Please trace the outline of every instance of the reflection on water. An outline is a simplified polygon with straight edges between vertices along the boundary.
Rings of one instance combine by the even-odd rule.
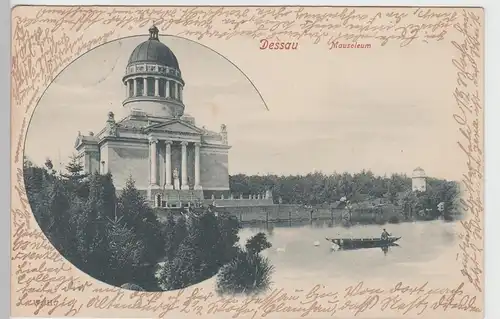
[[[278,283],[283,280],[296,281],[300,283],[316,281],[320,278],[324,280],[349,277],[362,280],[368,277],[374,277],[392,279],[396,276],[402,278],[420,273],[430,276],[446,276],[449,271],[450,264],[447,258],[450,253],[455,254],[455,231],[456,223],[448,223],[440,221],[420,222],[381,225],[355,225],[348,228],[336,225],[326,221],[299,223],[280,223],[256,225],[244,227],[240,232],[240,236],[242,243],[248,238],[258,232],[265,232],[273,246],[264,252],[274,265],[276,270],[274,281]],[[353,237],[380,237],[383,228],[393,235],[401,238],[395,246],[348,250],[332,249],[332,243],[326,240],[326,237],[348,238]]]
[[[334,244],[331,247],[331,251],[346,251],[353,250],[372,249],[381,250],[384,254],[385,255],[389,252],[389,248],[394,247],[399,247],[399,245],[395,243],[391,243],[383,246],[373,247],[339,247]]]

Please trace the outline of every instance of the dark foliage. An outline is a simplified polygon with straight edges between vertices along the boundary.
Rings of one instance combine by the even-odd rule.
[[[306,175],[282,176],[275,175],[257,176],[258,175],[249,176],[242,174],[230,176],[230,189],[237,194],[254,194],[261,193],[271,188],[276,204],[281,197],[283,204],[299,204],[314,205],[334,202],[339,200],[343,197],[355,201],[370,197],[378,198],[383,197],[395,197],[397,193],[411,188],[411,178],[404,175],[395,174],[390,177],[384,177],[376,176],[370,171],[364,171],[352,175],[348,173],[327,175],[322,173],[311,173]]]
[[[379,200],[398,206],[401,212],[408,217],[428,219],[434,219],[439,217],[450,218],[458,212],[456,201],[459,194],[458,182],[442,180],[431,178],[427,178],[427,190],[422,193],[412,193],[412,182],[409,176],[398,174],[394,174],[389,177],[376,176],[370,171],[364,171],[355,174],[346,173],[329,175],[321,173],[313,173],[305,175],[285,176],[270,175],[260,176],[256,175],[250,176],[242,174],[230,176],[230,188],[237,195],[241,194],[245,195],[261,193],[268,189],[272,190],[273,198],[275,203],[291,204],[296,204],[312,206],[337,203],[343,198],[353,203],[367,203]],[[445,210],[442,212],[438,211],[437,206],[440,202],[444,202]]]
[[[216,291],[220,294],[257,294],[265,291],[271,286],[271,277],[274,271],[274,266],[271,265],[268,259],[260,255],[261,251],[271,247],[271,243],[268,242],[264,233],[259,233],[249,239],[245,246],[247,250],[239,249],[235,258],[230,262],[223,266],[217,276]]]
[[[129,225],[134,233],[141,234],[141,239],[144,243],[146,248],[143,254],[142,262],[148,264],[154,264],[158,262],[160,258],[165,255],[165,238],[162,231],[163,229],[152,209],[146,202],[140,193],[136,188],[133,180],[129,178],[118,199],[117,209],[125,224]]]
[[[66,167],[67,172],[66,174],[62,174],[62,176],[73,182],[77,182],[89,175],[84,173],[83,172],[83,168],[84,168],[76,154],[73,154],[70,159],[70,161]],[[53,166],[51,161],[52,160],[48,159],[45,164],[46,167],[50,170],[51,170]]]
[[[25,160],[24,179],[29,201],[35,217],[44,233],[57,250],[77,267],[91,276],[106,283],[117,286],[130,282],[131,276],[146,265],[155,264],[165,253],[165,245],[161,229],[161,225],[134,186],[133,182],[129,181],[121,196],[117,198],[111,174],[101,175],[96,173],[88,175],[81,172],[82,167],[74,157],[68,166],[68,174],[57,175],[50,167],[37,167]]]
[[[239,224],[236,219],[225,215],[216,216],[212,211],[204,211],[199,215],[189,214],[187,223],[185,217],[181,217],[176,221],[169,216],[166,223],[170,230],[166,229],[165,233],[168,239],[166,247],[167,253],[167,260],[160,268],[158,272],[158,279],[160,287],[165,290],[181,289],[214,276],[224,264],[228,263],[236,256],[237,248]]]
[[[173,215],[169,214],[166,221],[163,225],[163,234],[165,241],[165,256],[168,261],[174,257],[182,239],[186,236],[187,231],[184,223],[184,225],[182,233],[184,233],[180,236],[180,240],[176,240],[176,227],[179,225],[175,221]]]
[[[37,167],[26,159],[24,174],[26,189],[35,218],[50,241],[58,251],[77,267],[97,279],[112,285],[134,290],[158,291],[183,288],[214,276],[225,265],[238,259],[239,221],[230,215],[224,214],[219,215],[211,209],[197,213],[189,212],[185,217],[175,218],[171,213],[164,224],[159,222],[154,212],[136,188],[132,179],[128,180],[125,187],[117,198],[111,174],[84,174],[77,157],[73,156],[65,174],[56,174],[50,161],[43,167]],[[265,237],[255,240],[250,251],[256,252],[266,246]],[[267,263],[255,254],[248,263]],[[160,260],[164,263],[157,270]]]
[[[246,250],[251,253],[256,254],[257,254],[266,249],[271,247],[271,243],[267,241],[266,235],[262,232],[259,232],[248,240],[245,246]]]

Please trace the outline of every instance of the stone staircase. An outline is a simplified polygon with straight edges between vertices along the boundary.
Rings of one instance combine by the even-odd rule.
[[[179,201],[183,203],[199,201],[199,200],[203,200],[203,191],[201,190],[165,190],[163,191],[162,192],[163,196],[162,197],[163,201],[167,201],[167,203],[172,203],[176,204],[180,202]]]

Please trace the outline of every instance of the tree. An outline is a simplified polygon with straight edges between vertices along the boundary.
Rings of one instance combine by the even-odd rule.
[[[176,223],[174,230],[174,239],[172,245],[171,243],[172,251],[171,253],[174,257],[176,253],[181,244],[188,235],[188,230],[186,220],[185,218],[179,218]]]
[[[107,282],[116,285],[123,284],[130,280],[130,275],[141,263],[145,248],[143,242],[134,234],[132,230],[122,223],[122,219],[115,218],[114,220],[110,220],[107,226],[108,249],[109,255],[108,271],[110,275]]]
[[[268,189],[272,189],[274,201],[276,204],[281,197],[283,204],[292,204],[313,205],[333,203],[344,197],[354,202],[358,202],[380,198],[387,198],[393,202],[397,202],[398,193],[411,190],[411,179],[405,175],[398,174],[394,174],[390,177],[383,176],[376,176],[369,170],[354,174],[344,173],[341,174],[335,173],[328,175],[318,172],[302,175],[279,176],[275,175],[267,175],[263,176],[255,175],[249,176],[241,174],[230,176],[230,189],[237,194],[257,194],[257,192],[263,192]]]
[[[111,173],[103,175],[95,173],[81,179],[71,177],[79,175],[79,165],[68,164],[69,175],[63,176],[49,173],[50,165],[40,168],[25,160],[24,176],[27,193],[35,218],[50,241],[71,263],[94,278],[113,285],[128,283],[136,284],[145,289],[154,291],[158,286],[153,274],[157,261],[163,257],[168,250],[175,265],[184,265],[176,270],[184,273],[184,269],[192,270],[189,274],[190,282],[196,282],[202,275],[201,269],[208,269],[207,265],[215,269],[208,261],[209,251],[202,259],[195,243],[203,242],[201,238],[188,238],[189,232],[184,219],[176,223],[170,216],[169,221],[172,231],[168,237],[172,242],[169,248],[165,247],[165,231],[149,206],[136,188],[133,181],[129,180],[123,191],[117,199]],[[207,223],[216,226],[214,232],[218,232],[218,220]],[[209,237],[218,239],[222,236],[213,235],[213,230]],[[213,256],[220,255],[211,250]],[[85,192],[79,192],[83,188]]]
[[[179,247],[174,258],[170,261],[166,262],[160,269],[158,273],[158,281],[161,288],[165,290],[172,290],[184,288],[201,281],[200,273],[203,266],[203,261],[199,258],[198,253],[199,252],[195,243],[197,240],[188,235]]]
[[[163,235],[165,239],[165,255],[167,260],[172,260],[177,250],[178,246],[182,240],[176,242],[176,238],[175,234],[176,228],[176,223],[172,213],[169,213],[166,221],[163,226]]]
[[[42,230],[49,240],[60,253],[66,256],[71,256],[74,251],[74,234],[69,226],[71,217],[69,212],[71,205],[71,195],[64,186],[63,182],[47,172],[47,169],[33,165],[28,159],[24,163],[24,177],[25,187],[30,205],[35,218]]]
[[[414,192],[410,190],[406,192],[405,192],[401,200],[400,206],[402,206],[403,212],[406,217],[409,218],[413,217],[417,208],[418,199],[416,196],[415,192]]]
[[[136,234],[140,235],[145,246],[144,263],[155,264],[165,256],[165,239],[162,235],[162,227],[153,210],[146,202],[144,198],[137,189],[133,180],[129,178],[125,186],[117,200],[117,212],[118,216],[123,218],[123,222]]]
[[[183,216],[174,221],[171,217],[167,217],[167,223],[174,232],[165,231],[172,240],[166,241],[167,261],[160,268],[157,274],[160,287],[165,290],[180,289],[209,278],[215,275],[223,265],[229,262],[236,256],[237,250],[236,244],[238,240],[239,221],[229,215],[221,214],[216,216],[212,211],[207,210],[196,214],[190,214],[188,224]],[[176,224],[172,227],[172,223]]]
[[[218,239],[220,236],[217,219],[213,212],[207,211],[199,217],[193,219],[189,228],[189,234],[188,238],[191,245],[197,246],[198,254],[202,267],[199,277],[203,280],[212,276],[218,271],[220,265],[219,264],[220,257],[218,254]]]
[[[61,254],[65,255],[73,249],[72,245],[73,241],[72,234],[68,228],[70,220],[69,210],[70,206],[70,202],[68,197],[62,184],[59,180],[55,180],[51,186],[47,188],[47,209],[46,213],[51,216],[49,224],[46,226],[51,238],[51,242]]]
[[[240,249],[234,259],[230,262],[222,267],[218,274],[216,284],[216,291],[220,294],[254,294],[262,292],[268,289],[271,283],[271,277],[274,270],[274,266],[272,266],[267,258],[261,256],[259,252],[267,248],[271,247],[271,243],[268,242],[264,233],[259,233],[248,239],[246,245],[246,250]]]
[[[45,169],[38,167],[26,160],[24,170],[24,183],[29,203],[35,218],[43,230],[48,229],[51,223],[50,219],[51,217],[47,209],[47,192],[48,188],[51,184],[50,177]]]
[[[79,159],[74,153],[70,158],[70,161],[66,167],[67,173],[65,174],[61,174],[65,181],[67,190],[72,193],[76,196],[80,197],[85,198],[89,196],[89,186],[86,177],[89,177],[89,174],[84,173],[83,170],[84,168]],[[49,159],[45,164],[49,170],[54,174],[55,173],[51,167],[53,167],[51,160]]]
[[[81,250],[80,252],[82,257],[80,266],[88,273],[98,279],[108,283],[113,278],[113,274],[109,271],[107,263],[101,261],[108,260],[110,255],[108,243],[108,234],[107,225],[110,219],[114,218],[115,214],[115,200],[114,187],[110,176],[107,178],[95,173],[90,176],[89,185],[89,197],[81,202],[81,209],[80,216],[76,218],[78,233],[80,238],[79,245]]]
[[[248,253],[257,254],[266,249],[271,247],[272,246],[270,242],[268,242],[265,233],[261,232],[259,232],[248,240],[245,246]]]
[[[80,161],[80,160],[76,154],[73,154],[70,158],[70,162],[67,164],[66,169],[68,172],[68,174],[63,174],[63,176],[74,182],[79,181],[85,177],[89,175],[84,173],[83,172],[84,167]]]
[[[106,222],[110,219],[114,218],[116,214],[116,207],[117,201],[115,188],[113,184],[112,175],[109,173],[105,175],[101,175],[96,173],[90,175],[89,184],[90,189],[88,197],[88,202],[96,211],[96,219],[102,222]]]
[[[225,264],[235,258],[238,250],[237,243],[239,242],[239,238],[238,234],[240,229],[240,225],[237,218],[229,214],[220,214],[218,217],[218,225],[219,233],[217,245],[218,256],[218,260],[217,264],[221,266]]]

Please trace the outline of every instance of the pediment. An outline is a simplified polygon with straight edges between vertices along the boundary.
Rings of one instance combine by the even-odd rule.
[[[155,124],[147,128],[148,131],[159,132],[177,132],[191,134],[202,134],[202,130],[190,124],[180,120],[174,120],[168,122]]]

